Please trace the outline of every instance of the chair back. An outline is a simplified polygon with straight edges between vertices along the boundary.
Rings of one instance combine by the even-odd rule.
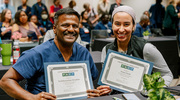
[[[91,50],[91,49],[94,43],[94,40],[100,38],[108,38],[109,37],[108,32],[107,30],[91,30],[91,34],[90,47],[90,52]]]
[[[93,44],[94,40],[100,38],[108,38],[109,37],[108,32],[107,30],[92,30],[91,33],[91,42],[90,40],[91,44]]]

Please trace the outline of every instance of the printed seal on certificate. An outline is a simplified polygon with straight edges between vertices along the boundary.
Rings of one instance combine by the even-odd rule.
[[[143,75],[146,74],[151,74],[152,69],[153,67],[153,63],[145,60],[134,57],[118,52],[112,50],[108,50],[108,52],[102,69],[99,80],[98,79],[98,84],[101,85],[108,85],[113,89],[123,92],[132,92],[141,91],[143,88]]]
[[[89,62],[87,61],[78,61],[74,62],[52,62],[44,63],[45,76],[46,86],[46,92],[52,93],[52,94],[56,95],[58,100],[63,99],[63,100],[72,99],[82,99],[87,98],[87,95],[86,90],[89,89],[93,89],[93,86],[92,79],[89,66]]]

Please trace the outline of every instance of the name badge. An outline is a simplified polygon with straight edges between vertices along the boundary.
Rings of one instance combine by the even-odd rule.
[[[1,30],[2,32],[6,30],[6,27],[2,27]]]
[[[107,29],[107,32],[110,33],[111,33],[111,29]]]
[[[84,31],[87,35],[89,32],[89,30],[88,29],[84,27]]]

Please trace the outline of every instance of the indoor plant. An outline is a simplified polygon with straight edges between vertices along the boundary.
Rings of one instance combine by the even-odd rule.
[[[153,100],[175,100],[175,99],[170,93],[170,92],[163,88],[165,86],[164,82],[165,82],[163,78],[161,77],[161,73],[159,72],[155,72],[157,73],[153,73],[152,75],[145,74],[143,78],[144,86],[148,93],[147,96],[148,94],[148,99]]]

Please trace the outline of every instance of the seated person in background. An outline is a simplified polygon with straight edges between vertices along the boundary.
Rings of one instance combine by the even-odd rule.
[[[29,20],[31,16],[31,7],[27,5],[27,1],[29,0],[20,0],[22,1],[22,5],[20,5],[17,9],[17,10],[21,10],[25,11],[28,17]]]
[[[37,37],[41,37],[41,34],[37,27],[34,23],[30,22],[28,22],[28,17],[24,11],[22,10],[20,10],[16,12],[15,17],[15,23],[12,28],[12,34],[13,36],[16,32],[20,32],[22,34],[22,38],[18,39],[23,42],[24,41],[28,41],[28,36],[29,34],[27,33],[31,32],[35,32],[35,33]]]
[[[97,11],[92,7],[91,7],[89,3],[85,3],[83,6],[86,12],[87,10],[88,14],[88,18],[90,19],[87,19],[91,22],[89,23],[92,29],[93,28],[94,28],[98,22],[99,18]]]
[[[30,22],[33,22],[36,26],[37,24],[38,30],[41,25],[38,20],[36,15],[32,15],[30,19]]]
[[[65,8],[57,11],[54,18],[55,18],[55,23],[53,29],[55,34],[56,34],[54,39],[51,39],[44,43],[32,49],[26,51],[22,53],[20,58],[18,60],[13,66],[13,67],[9,69],[0,81],[0,88],[1,88],[8,94],[12,97],[16,99],[25,100],[29,99],[32,100],[56,100],[56,95],[52,94],[46,92],[44,69],[44,63],[47,62],[58,62],[79,61],[89,61],[91,76],[92,74],[92,79],[96,79],[98,76],[98,71],[88,50],[77,43],[75,42],[79,34],[79,27],[80,17],[78,13],[79,12],[77,12],[71,8]],[[27,86],[26,90],[20,87],[19,83],[17,82],[24,79],[27,79]]]
[[[60,4],[60,0],[53,0],[54,5],[51,5],[50,8],[50,20],[52,23],[53,25],[54,23],[54,16],[55,14],[58,10],[63,8],[64,7]]]
[[[10,40],[11,38],[11,34],[12,26],[13,22],[11,12],[9,9],[4,9],[1,14],[1,21],[3,22],[0,22],[0,36],[2,40]]]
[[[43,10],[41,13],[41,18],[43,19],[39,20],[39,22],[41,25],[39,28],[41,32],[41,35],[45,35],[45,33],[49,30],[53,28],[53,24],[52,24],[50,20],[49,22],[49,16],[47,12],[45,11],[47,10]]]
[[[103,14],[101,17],[101,21],[99,22],[98,23],[95,27],[94,29],[97,30],[97,29],[100,30],[107,30],[109,34],[110,37],[113,37],[112,24],[109,20],[110,19],[109,14]]]
[[[42,3],[42,0],[37,0],[37,3],[34,4],[31,9],[31,15],[36,15],[38,18],[38,20],[41,20],[41,13],[43,10],[47,10],[45,11],[48,12],[48,10],[45,4]]]
[[[43,42],[45,42],[49,40],[49,39],[53,39],[55,36],[53,29],[52,30],[48,30],[45,35],[44,38]],[[81,44],[81,39],[79,34],[78,37],[76,41],[77,43]]]
[[[88,17],[88,12],[87,11],[83,11],[81,14],[81,18],[82,18],[80,25],[80,34],[81,40],[89,43],[90,42],[91,32],[91,28],[89,24]]]
[[[105,46],[102,51],[101,58],[101,60],[103,63],[106,57],[107,51],[109,49],[123,53],[129,55],[146,60],[154,63],[153,70],[153,72],[160,72],[162,77],[165,81],[166,86],[169,86],[173,78],[173,76],[167,64],[162,55],[155,46],[150,43],[148,43],[143,39],[136,36],[133,36],[132,33],[135,28],[135,18],[136,20],[135,12],[131,7],[127,6],[122,6],[115,8],[115,9],[112,14],[112,27],[115,37],[115,39],[113,43],[110,43]],[[110,86],[101,86],[96,89],[98,90],[90,90],[86,91],[90,94],[87,95],[90,97],[104,95],[110,93],[110,92],[113,94],[119,93],[119,91],[112,90],[114,91],[111,92],[111,89],[108,87]],[[100,90],[99,91],[99,92],[96,91]]]
[[[140,22],[136,24],[136,28],[132,35],[135,35],[139,37],[147,36],[151,35],[151,33],[149,23],[149,17],[148,16],[143,14],[140,19]]]

